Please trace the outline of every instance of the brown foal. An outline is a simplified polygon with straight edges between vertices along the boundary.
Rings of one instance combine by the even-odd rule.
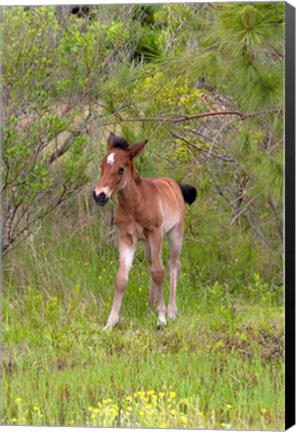
[[[120,232],[119,246],[120,262],[116,280],[116,290],[111,312],[104,330],[115,326],[119,320],[119,314],[123,295],[127,285],[128,278],[137,244],[140,240],[144,242],[144,250],[150,266],[150,285],[149,306],[151,310],[157,301],[158,321],[158,328],[166,325],[166,312],[169,319],[175,320],[178,310],[176,304],[176,290],[180,269],[180,254],[182,245],[185,207],[185,201],[190,204],[196,199],[196,189],[188,185],[180,185],[175,181],[169,178],[144,178],[140,177],[134,167],[133,160],[145,147],[147,140],[129,146],[124,139],[111,133],[107,143],[108,151],[102,162],[100,180],[93,193],[96,203],[101,206],[105,205],[112,195],[117,193],[118,201],[115,217],[115,221],[119,228]],[[162,261],[162,242],[164,234],[168,236],[170,248],[169,268],[170,294],[167,312],[163,296],[164,272]]]

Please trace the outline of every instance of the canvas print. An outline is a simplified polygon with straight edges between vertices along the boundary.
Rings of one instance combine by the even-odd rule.
[[[26,6],[1,7],[2,57],[2,331],[2,425],[84,426],[142,428],[213,429],[283,429],[285,416],[283,262],[283,231],[285,2],[224,2],[220,3]]]

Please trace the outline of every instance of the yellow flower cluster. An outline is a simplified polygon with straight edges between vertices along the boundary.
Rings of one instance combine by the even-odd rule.
[[[88,407],[86,417],[86,424],[92,426],[150,427],[158,427],[162,428],[171,427],[185,427],[188,425],[194,426],[193,417],[196,407],[194,403],[188,398],[184,398],[178,399],[176,391],[172,390],[167,392],[163,391],[159,393],[152,389],[144,391],[139,390],[130,395],[125,396],[116,405],[111,398],[104,399],[96,404],[98,408],[96,408],[92,405]],[[199,424],[196,426],[203,426]]]

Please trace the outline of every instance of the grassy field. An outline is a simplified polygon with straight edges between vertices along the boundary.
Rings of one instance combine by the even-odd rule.
[[[225,284],[201,282],[189,259],[193,245],[185,241],[182,256],[182,269],[177,296],[179,315],[177,321],[158,331],[156,327],[156,316],[147,314],[149,278],[147,265],[141,246],[137,252],[122,307],[120,325],[110,333],[102,333],[112,303],[117,265],[117,250],[113,243],[107,248],[100,245],[95,226],[76,235],[74,226],[72,236],[61,227],[58,231],[43,230],[35,240],[23,245],[4,262],[3,315],[4,348],[2,358],[2,424],[122,426],[127,427],[166,427],[238,429],[284,429],[283,321],[282,290],[271,288],[255,272],[247,284],[242,281],[241,289],[235,290]],[[168,281],[164,292],[168,298]],[[163,255],[167,260],[167,248]]]

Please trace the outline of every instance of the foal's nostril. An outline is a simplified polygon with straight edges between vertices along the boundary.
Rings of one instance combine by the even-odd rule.
[[[108,200],[108,198],[104,192],[102,192],[99,194],[98,194],[94,191],[93,190],[93,194],[94,200],[95,200],[97,204],[101,205],[105,205]]]
[[[101,192],[97,197],[98,200],[105,200],[106,198],[106,194],[103,192]]]

